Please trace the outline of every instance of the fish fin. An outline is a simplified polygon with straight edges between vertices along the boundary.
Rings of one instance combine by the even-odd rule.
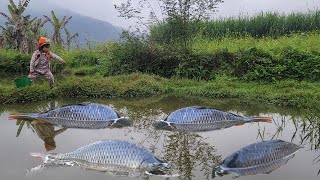
[[[284,164],[285,166],[289,161],[290,160],[293,158],[294,158],[295,154],[292,155],[292,156],[288,158]]]
[[[148,176],[154,176],[164,178],[173,178],[181,176],[178,174],[171,174],[173,175],[169,174],[164,173],[166,172],[158,171],[149,171],[151,172],[146,171],[146,172],[143,173],[146,174]]]
[[[131,172],[131,174],[130,172],[128,176],[131,177],[140,177],[141,175],[141,173],[137,172]]]
[[[252,122],[261,122],[272,123],[273,122],[273,118],[271,117],[254,117],[249,121]]]
[[[36,114],[26,114],[20,113],[22,114],[10,114],[8,118],[10,120],[31,120],[35,118],[33,116]]]
[[[244,118],[245,117],[244,114],[240,113],[237,115]]]
[[[86,106],[91,104],[93,103],[87,102],[83,102],[85,103],[72,104],[68,104],[58,107],[61,108],[72,106],[78,105],[79,106]],[[54,109],[49,109],[49,110],[39,113],[40,114],[44,114],[49,112],[53,110]]]
[[[173,130],[177,129],[175,123],[168,123],[168,126],[172,128],[172,130]]]
[[[129,118],[124,117],[120,117],[120,118],[112,120],[112,123],[111,121],[110,127],[120,128],[123,127],[131,126],[133,123],[133,121],[128,119]]]
[[[36,167],[31,168],[30,170],[26,170],[26,175],[27,177],[31,177],[41,173],[47,169],[47,167],[44,163]]]
[[[28,177],[32,177],[41,173],[49,169],[60,167],[63,166],[58,164],[52,163],[43,162],[43,163],[36,167],[31,168],[31,169],[26,171],[26,176]]]
[[[272,170],[266,173],[264,174],[269,174],[273,172],[275,170]]]
[[[245,124],[245,122],[241,122],[237,124],[234,125],[237,126],[241,126]]]
[[[117,171],[106,171],[106,174],[113,176],[120,176],[118,177],[124,176],[137,177],[141,176],[140,175],[140,174],[137,176],[135,175],[137,174],[128,172]]]
[[[206,107],[200,106],[192,106],[189,108],[200,109],[208,109]]]
[[[232,177],[232,179],[236,179],[240,178],[240,175],[236,175]]]
[[[115,112],[118,118],[121,118],[121,116],[116,112]]]
[[[69,104],[61,106],[62,109],[62,107],[75,106],[75,105],[82,106],[86,106],[92,104],[91,102],[82,102],[84,103],[73,104]]]
[[[233,113],[229,112],[228,111],[229,114],[237,117],[245,118],[245,117],[242,113],[238,114]]]
[[[47,155],[40,153],[30,153],[30,157],[31,156],[39,160],[44,161],[46,160],[47,156]]]

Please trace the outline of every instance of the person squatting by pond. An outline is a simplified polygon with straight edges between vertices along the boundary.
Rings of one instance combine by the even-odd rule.
[[[33,53],[30,64],[30,73],[28,76],[32,82],[40,75],[44,76],[45,78],[49,80],[49,83],[51,90],[54,86],[54,77],[51,71],[50,70],[50,62],[51,58],[52,58],[64,64],[65,62],[62,58],[51,52],[50,51],[50,40],[44,37],[40,37],[38,45],[39,49]]]

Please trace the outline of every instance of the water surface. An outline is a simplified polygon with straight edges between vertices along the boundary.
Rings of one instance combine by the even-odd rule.
[[[28,155],[35,152],[47,153],[44,142],[31,127],[24,125],[18,137],[16,137],[19,127],[16,122],[7,120],[9,112],[32,112],[43,111],[51,107],[90,101],[110,106],[119,112],[121,116],[129,116],[134,122],[134,126],[121,129],[85,130],[77,129],[67,129],[55,137],[56,148],[49,153],[65,152],[72,151],[78,148],[99,140],[125,140],[133,143],[142,144],[158,157],[171,163],[174,167],[174,173],[180,174],[180,178],[169,178],[173,179],[192,179],[196,180],[205,179],[211,179],[212,168],[227,156],[232,153],[247,145],[265,140],[279,139],[305,146],[288,163],[271,173],[266,175],[247,176],[238,178],[249,180],[298,179],[319,180],[320,162],[318,163],[320,153],[317,149],[319,145],[320,120],[318,114],[304,111],[300,112],[295,110],[272,106],[260,103],[244,103],[239,100],[224,100],[165,96],[144,99],[124,100],[59,100],[52,102],[46,102],[0,106],[0,134],[2,138],[0,153],[0,179],[31,179],[25,176],[25,171],[42,163]],[[186,133],[158,131],[151,126],[152,122],[165,118],[170,112],[183,107],[194,105],[212,107],[246,115],[273,116],[275,123],[253,123],[216,131],[197,133]],[[59,179],[81,180],[116,179],[133,179],[126,177],[114,177],[100,172],[88,171],[75,167],[64,167],[49,170],[31,178],[35,180],[42,179],[50,180]],[[214,179],[232,179],[234,175],[228,175]],[[159,177],[149,177],[143,176],[139,179],[164,179]]]

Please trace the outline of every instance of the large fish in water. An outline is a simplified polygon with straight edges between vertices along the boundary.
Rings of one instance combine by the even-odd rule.
[[[267,122],[272,123],[272,117],[243,117],[229,112],[225,112],[220,110],[200,107],[195,106],[193,107],[188,107],[180,109],[168,115],[165,120],[154,123],[153,126],[157,129],[176,131],[195,132],[207,131],[221,129],[231,127],[237,125],[242,125],[246,123],[253,122]]]
[[[9,119],[14,120],[12,119],[33,120],[40,121],[52,124],[61,126],[67,128],[76,128],[95,129],[99,129],[111,127],[118,127],[129,126],[131,125],[131,121],[119,116],[119,114],[110,108],[106,106],[98,104],[92,103],[84,103],[82,104],[68,105],[57,108],[43,113],[33,114],[13,114],[9,116]]]
[[[222,162],[220,166],[214,168],[213,173],[213,177],[227,175],[225,174],[235,173],[239,176],[253,175],[260,174],[268,174],[275,170],[279,168],[292,158],[293,158],[295,153],[302,147],[292,143],[279,140],[272,140],[270,141],[264,141],[257,143],[249,145],[230,155]]]
[[[68,166],[78,166],[85,169],[103,172],[107,172],[113,175],[120,176],[139,176],[144,173],[149,174],[164,172],[170,169],[170,165],[162,161],[157,158],[146,149],[144,147],[124,141],[112,140],[106,141],[99,141],[88,145],[78,149],[72,152],[67,153],[51,154],[47,155],[35,154],[31,154],[32,156],[43,159],[43,164],[37,167],[31,169],[28,173],[29,175],[33,175],[51,167]]]

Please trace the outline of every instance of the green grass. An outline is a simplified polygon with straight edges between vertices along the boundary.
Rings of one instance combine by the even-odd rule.
[[[199,36],[202,38],[212,40],[227,37],[239,37],[250,36],[255,38],[270,37],[274,38],[295,33],[306,33],[320,30],[320,10],[316,9],[308,12],[295,12],[287,15],[274,12],[263,12],[254,16],[242,16],[218,19],[215,20],[190,22],[188,26],[183,23],[169,21],[161,24],[155,25],[150,29],[152,39],[161,43],[170,43],[174,39],[181,37],[181,32],[185,32],[193,36]]]
[[[250,82],[242,82],[225,77],[216,78],[214,81],[197,81],[185,79],[167,79],[152,75],[135,73],[130,75],[124,75],[105,78],[101,76],[72,77],[64,78],[60,78],[57,83],[57,87],[54,91],[50,91],[46,82],[33,84],[32,87],[19,90],[7,82],[0,85],[0,103],[14,103],[36,101],[47,99],[64,98],[131,98],[153,96],[159,95],[174,94],[184,96],[189,96],[213,98],[235,98],[241,100],[242,104],[254,102],[272,104],[278,106],[292,107],[298,109],[307,109],[311,111],[316,111],[320,110],[320,83],[315,83],[291,81],[282,81],[270,84],[266,84]]]
[[[199,80],[213,80],[218,76],[225,75],[234,77],[242,80],[260,82],[273,82],[281,80],[287,80],[310,81],[315,82],[320,80],[320,32],[314,32],[302,34],[293,34],[276,38],[267,37],[258,39],[248,36],[240,38],[234,38],[228,37],[220,39],[210,40],[198,37],[194,42],[191,53],[184,53],[168,49],[164,46],[147,41],[142,40],[138,38],[130,37],[125,41],[114,43],[109,43],[101,45],[91,50],[82,49],[69,51],[58,49],[53,49],[53,52],[59,55],[67,62],[65,66],[57,63],[52,63],[52,72],[56,74],[62,73],[66,75],[85,76],[92,76],[96,75],[109,76],[124,74],[129,74],[137,72],[157,75],[167,78],[178,77]],[[4,74],[4,76],[19,76],[28,74],[30,55],[25,55],[12,51],[0,50],[0,74]]]
[[[306,32],[310,32],[315,31],[320,29],[320,10],[316,10],[305,13],[297,13],[295,12],[288,15],[281,14],[273,12],[261,13],[257,15],[252,17],[244,16],[234,17],[212,21],[204,22],[200,25],[201,33],[204,37],[212,39],[219,37],[224,37],[230,35],[234,35],[239,36],[249,35],[253,37],[264,37],[268,36],[273,37],[277,37],[293,33]]]
[[[242,50],[254,47],[262,50],[274,56],[281,54],[285,50],[289,49],[293,49],[298,50],[304,53],[310,53],[315,52],[320,53],[320,32],[313,32],[311,33],[297,34],[293,34],[289,36],[282,36],[276,39],[269,37],[265,37],[257,39],[250,36],[247,36],[239,38],[225,37],[226,38],[212,40],[201,38],[197,38],[193,46],[194,51],[200,54],[203,53],[212,53],[223,50],[227,50],[233,53],[238,52]]]

